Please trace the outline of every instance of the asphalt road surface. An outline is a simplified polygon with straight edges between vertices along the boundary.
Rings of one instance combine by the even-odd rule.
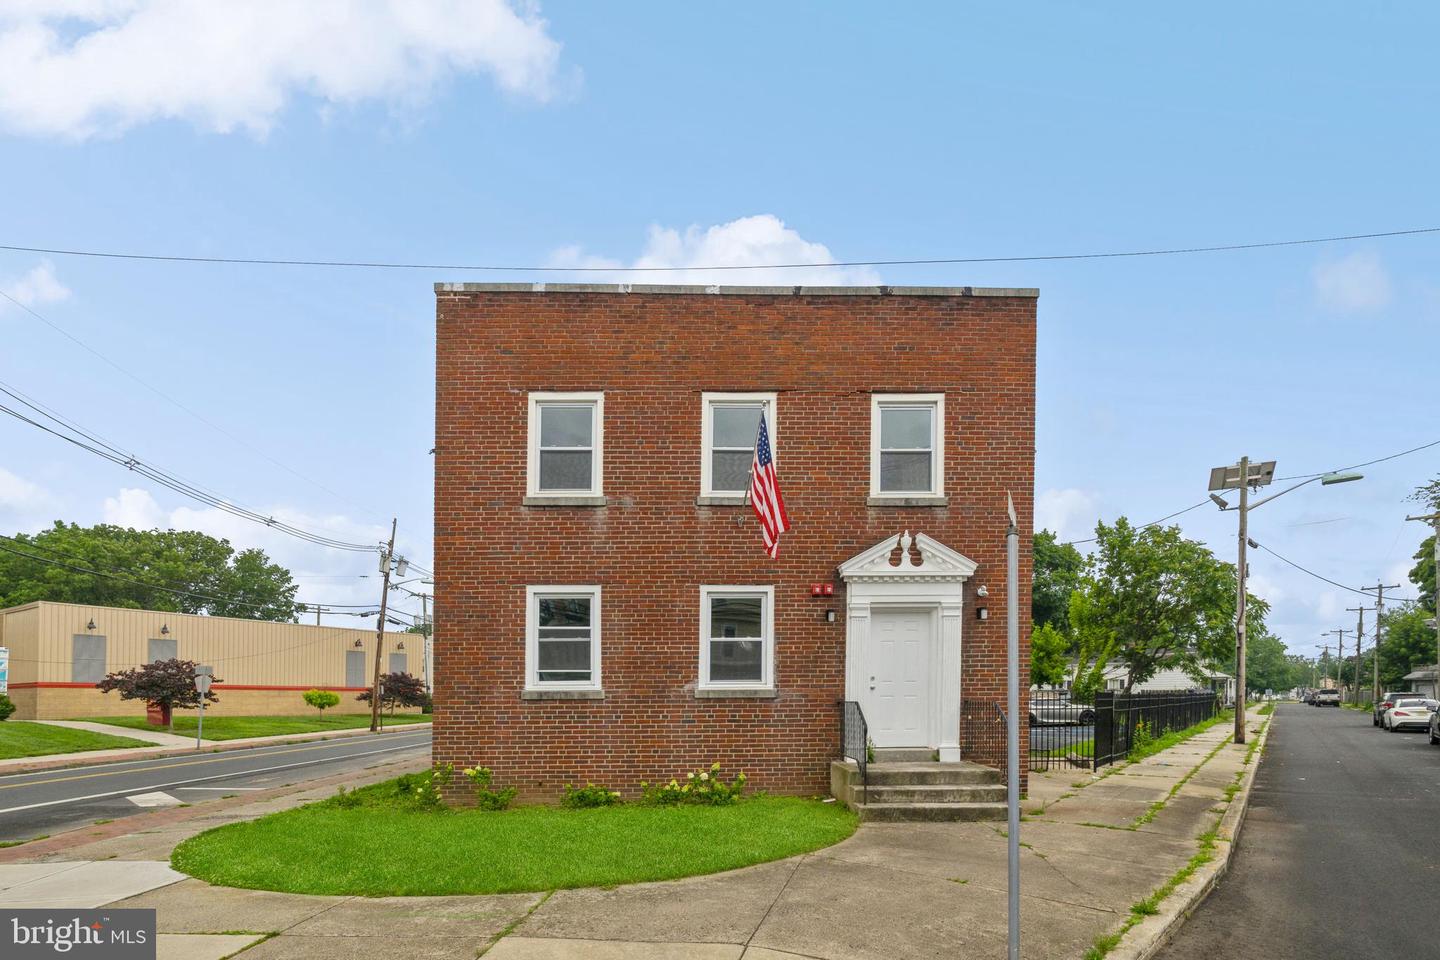
[[[26,840],[106,819],[118,819],[161,806],[189,804],[321,778],[406,758],[428,758],[432,734],[427,730],[255,747],[222,752],[75,767],[0,777],[0,841]]]
[[[1387,733],[1372,726],[1368,712],[1283,704],[1256,777],[1239,844],[1230,871],[1160,956],[1164,960],[1214,960],[1218,957],[1310,958],[1437,957],[1434,900],[1440,873],[1440,746],[1431,747],[1425,733]]]

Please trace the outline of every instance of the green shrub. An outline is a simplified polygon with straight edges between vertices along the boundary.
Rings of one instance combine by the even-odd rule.
[[[0,694],[0,721],[6,720],[14,713],[17,708],[11,699],[6,694]]]
[[[303,699],[306,704],[319,710],[322,717],[325,709],[337,706],[341,702],[338,694],[332,691],[317,689],[311,689],[303,693]]]
[[[465,769],[461,772],[472,783],[478,807],[483,810],[503,810],[510,806],[517,792],[513,786],[498,790],[492,789],[492,771],[483,765]]]
[[[1155,740],[1149,726],[1145,720],[1140,720],[1135,724],[1132,735],[1130,753],[1134,754],[1144,752],[1150,749]]]
[[[329,802],[332,806],[342,809],[354,809],[360,807],[363,802],[361,795],[354,788],[348,791],[343,785],[337,788],[337,794]]]
[[[583,788],[574,788],[566,783],[560,806],[568,808],[590,808],[617,805],[621,799],[620,791],[612,791],[602,786],[592,784],[587,782]]]
[[[640,784],[643,802],[658,805],[691,804],[702,805],[725,805],[735,802],[743,793],[747,778],[742,771],[727,785],[720,774],[722,766],[717,761],[707,770],[688,773],[683,783],[674,778],[667,784],[650,784],[644,781]]]

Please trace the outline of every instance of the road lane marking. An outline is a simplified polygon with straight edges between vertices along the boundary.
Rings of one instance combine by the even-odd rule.
[[[405,750],[416,749],[408,745],[357,754],[352,754],[341,757],[310,760],[264,768],[258,770],[226,773],[197,778],[150,785],[153,789],[160,789],[195,783],[275,770],[286,769],[329,762],[335,759],[350,759]],[[122,795],[135,788],[131,787],[102,793],[42,802],[0,809],[0,814],[40,808]]]
[[[210,755],[203,759],[197,758],[178,761],[174,763],[158,764],[123,770],[102,770],[101,772],[28,781],[10,784],[0,784],[0,790],[4,790],[100,777],[139,773],[149,770],[163,769],[234,760],[243,758],[232,754],[242,754],[244,751],[225,751],[217,755]],[[263,756],[278,756],[290,753],[336,747],[335,741],[325,741],[320,744],[309,745],[283,750],[266,751]],[[349,754],[337,754],[337,757],[350,756]]]
[[[125,798],[137,806],[145,808],[177,806],[184,802],[170,794],[160,791],[129,795]]]
[[[268,788],[260,787],[240,787],[236,786],[228,787],[201,787],[186,786],[177,788],[180,790],[205,791],[260,791]]]

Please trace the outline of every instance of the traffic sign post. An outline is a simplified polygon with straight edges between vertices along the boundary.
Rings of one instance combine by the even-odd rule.
[[[200,695],[198,708],[197,735],[196,750],[200,749],[203,731],[203,719],[206,696],[210,691],[213,678],[213,667],[206,665],[197,665],[194,680],[196,689]]]

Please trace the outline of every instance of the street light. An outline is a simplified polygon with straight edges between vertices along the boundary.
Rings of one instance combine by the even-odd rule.
[[[1236,646],[1236,709],[1233,741],[1237,744],[1245,744],[1246,666],[1246,585],[1248,577],[1247,546],[1258,546],[1248,535],[1248,512],[1316,480],[1327,486],[1362,479],[1362,474],[1342,471],[1316,475],[1252,503],[1248,500],[1250,491],[1273,483],[1276,461],[1252,463],[1248,457],[1242,457],[1237,464],[1217,467],[1211,470],[1209,483],[1210,497],[1222,511],[1238,511],[1238,539]],[[1214,491],[1229,489],[1239,490],[1239,504],[1233,507]]]

